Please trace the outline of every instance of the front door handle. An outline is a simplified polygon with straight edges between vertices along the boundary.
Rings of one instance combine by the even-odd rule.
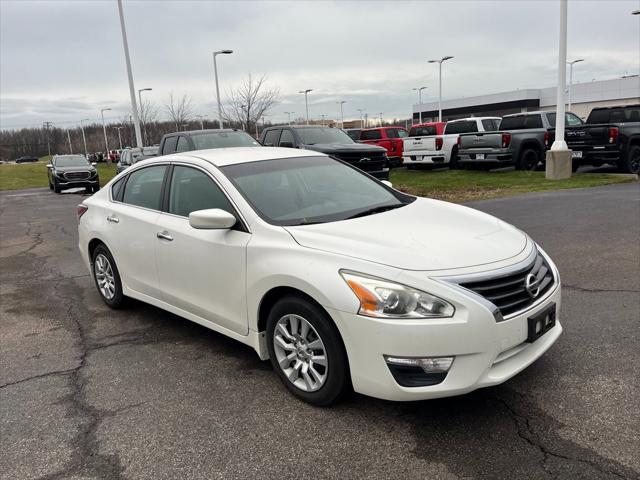
[[[119,223],[119,219],[114,215],[111,215],[107,217],[107,221],[113,223]]]
[[[173,237],[166,231],[162,231],[164,232],[158,232],[157,234],[157,238],[169,241],[173,241]]]

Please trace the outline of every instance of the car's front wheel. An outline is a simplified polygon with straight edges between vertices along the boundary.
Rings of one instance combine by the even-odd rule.
[[[267,336],[269,352],[273,367],[287,388],[296,396],[313,405],[324,406],[332,404],[348,391],[350,383],[347,356],[340,335],[332,321],[322,309],[310,301],[298,296],[287,296],[278,301],[271,310],[267,323]]]
[[[96,247],[92,256],[92,267],[94,280],[98,291],[103,301],[110,307],[116,309],[124,305],[125,299],[123,294],[122,285],[118,269],[112,255],[106,246],[101,244]]]

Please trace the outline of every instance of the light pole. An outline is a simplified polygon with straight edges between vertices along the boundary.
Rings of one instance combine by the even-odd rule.
[[[242,105],[240,106],[243,117],[241,117],[241,124],[243,131],[245,131],[249,128],[248,121],[248,117],[247,120],[246,129],[245,127],[244,118],[244,114],[246,106],[247,105]],[[248,111],[247,113],[247,118],[248,116]]]
[[[324,122],[326,115],[324,114],[319,115],[321,116],[321,125],[324,126]]]
[[[303,93],[305,96],[305,101],[306,119],[306,123],[308,126],[309,122],[308,101],[308,93],[309,93],[314,90],[310,89],[307,89],[305,90],[300,91],[297,93]]]
[[[84,129],[83,124],[84,121],[88,121],[91,119],[83,119],[81,120],[80,121],[80,126],[82,134],[83,141],[84,147],[85,157],[87,157],[88,159],[88,154],[86,140],[85,133]]]
[[[291,122],[291,115],[296,112],[290,112],[286,111],[288,112],[283,112],[288,115],[288,123],[290,126]]]
[[[47,140],[48,154],[49,158],[51,156],[50,141],[50,129],[53,125],[53,123],[49,121],[45,121],[47,122],[43,122],[43,127],[46,133]]]
[[[442,122],[442,63],[447,60],[455,58],[452,56],[445,56],[438,60],[428,60],[428,63],[439,63],[439,122]]]
[[[109,150],[107,136],[105,123],[104,118],[104,112],[109,110],[110,112],[111,108],[104,108],[106,109],[101,109],[101,114],[103,130],[105,145],[107,157],[107,162],[108,160]]]
[[[383,125],[383,116],[382,118],[383,112],[379,112],[380,126],[381,128]]]
[[[130,59],[123,11],[122,4],[122,0],[117,0],[118,6],[124,51],[130,94],[131,105],[133,114],[137,146],[142,148],[143,144],[138,113],[138,109],[136,103],[135,91]]]
[[[419,123],[422,123],[422,106],[421,108],[422,102],[422,96],[421,94],[422,90],[427,89],[426,85],[421,87],[417,88],[413,88],[412,90],[418,92],[419,102]]]
[[[336,102],[340,107],[340,108],[341,128],[344,129],[344,123],[343,108],[343,104],[347,102],[343,100],[340,101]]]
[[[357,109],[358,112],[359,110],[360,116],[360,127],[361,129],[364,128],[363,125],[363,112],[367,111],[365,110],[367,109]]]
[[[123,149],[122,144],[121,135],[120,130],[124,128],[125,127],[120,126],[118,127],[113,127],[117,130],[119,142],[120,148],[121,151]]]
[[[73,154],[71,141],[70,136],[70,132],[68,128],[66,129],[67,133],[69,148],[69,153],[72,154]]]
[[[570,76],[568,94],[568,110],[571,111],[572,105],[572,84],[573,84],[572,80],[573,64],[581,62],[585,60],[583,59],[578,59],[571,61],[567,61],[568,66],[569,64],[570,70]]]
[[[208,116],[206,115],[196,115],[196,117],[200,119],[201,129],[202,130],[204,130],[204,118]]]
[[[232,54],[233,50],[227,49],[213,52],[213,58],[214,72],[216,92],[217,102],[218,106],[219,124],[219,129],[223,129],[223,123],[221,103],[219,91],[219,83],[218,78],[217,67],[216,56],[220,54]]]
[[[148,142],[148,137],[146,131],[146,122],[144,121],[144,117],[143,106],[141,98],[141,92],[146,91],[152,91],[152,88],[144,88],[138,90],[138,94],[140,106],[139,105],[140,111],[140,120],[142,125],[142,129],[144,134],[144,143],[147,144]]]

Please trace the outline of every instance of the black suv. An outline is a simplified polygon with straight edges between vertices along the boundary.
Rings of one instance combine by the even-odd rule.
[[[208,129],[206,130],[199,130],[178,132],[166,134],[162,137],[157,155],[160,156],[189,151],[221,148],[238,147],[259,147],[260,145],[256,140],[245,132],[235,129]]]
[[[346,133],[342,129],[312,125],[306,126],[294,125],[283,126],[266,128],[261,134],[261,144],[266,147],[273,146],[308,149],[324,153],[352,165],[377,178],[385,180],[389,178],[389,163],[385,148],[377,146],[357,143]]]
[[[87,193],[92,193],[99,190],[99,176],[94,164],[90,163],[83,155],[55,155],[47,166],[48,170],[48,176],[49,188],[56,193],[60,193],[63,189],[78,188],[84,187]]]

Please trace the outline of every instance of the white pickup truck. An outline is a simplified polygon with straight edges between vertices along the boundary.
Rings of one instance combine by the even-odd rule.
[[[452,168],[456,167],[457,155],[457,143],[459,134],[498,130],[501,117],[470,117],[472,118],[458,119],[447,122],[442,135],[410,136],[404,139],[403,146],[403,164],[409,169],[414,169],[421,165],[448,165]]]

